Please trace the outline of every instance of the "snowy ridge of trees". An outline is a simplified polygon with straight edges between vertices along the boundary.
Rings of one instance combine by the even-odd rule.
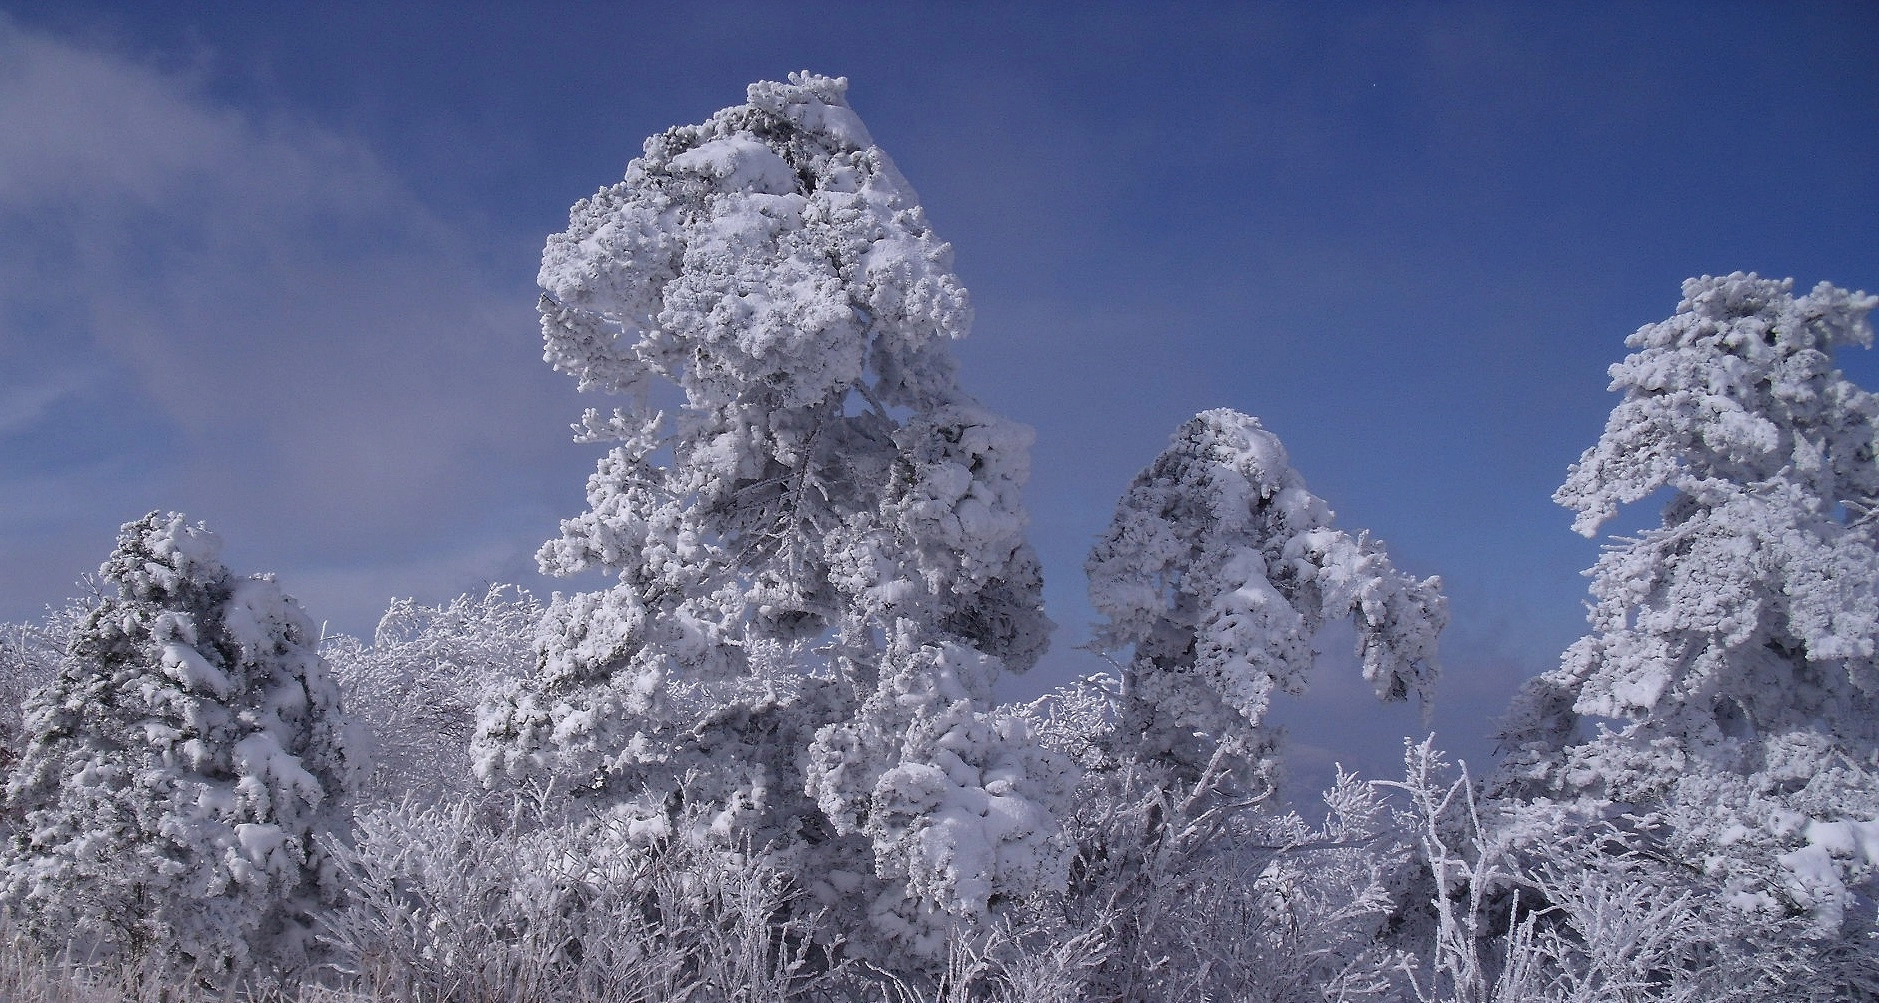
[[[1259,420],[1227,408],[1197,414],[1129,485],[1086,564],[1101,650],[1118,667],[1018,708],[994,704],[994,680],[1035,664],[1050,636],[1022,497],[1032,436],[964,393],[947,345],[970,328],[969,301],[913,193],[846,102],[846,80],[806,74],[750,86],[745,103],[650,138],[621,181],[578,203],[543,253],[540,309],[547,362],[620,405],[583,414],[576,440],[607,445],[578,514],[538,554],[546,572],[607,571],[614,584],[547,603],[500,584],[436,607],[395,599],[371,640],[321,636],[269,576],[233,576],[207,529],[163,512],[126,525],[91,598],[0,633],[0,691],[33,689],[18,727],[0,726],[0,762],[11,770],[0,830],[0,986],[54,999],[160,999],[588,1003],[878,999],[1047,1003],[1206,999],[1460,1003],[1879,1000],[1878,401],[1833,368],[1836,348],[1871,344],[1872,296],[1739,274],[1690,280],[1674,316],[1638,330],[1612,376],[1621,402],[1556,496],[1591,536],[1623,506],[1668,497],[1661,524],[1610,545],[1593,570],[1590,632],[1521,693],[1500,729],[1505,758],[1481,783],[1426,742],[1406,742],[1402,779],[1338,778],[1315,825],[1278,799],[1283,738],[1265,722],[1274,694],[1305,688],[1320,627],[1349,618],[1361,671],[1380,700],[1431,700],[1447,606],[1440,581],[1398,571],[1378,540],[1342,530]]]

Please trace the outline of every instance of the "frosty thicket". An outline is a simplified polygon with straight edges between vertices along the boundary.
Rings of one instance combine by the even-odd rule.
[[[803,74],[750,86],[747,103],[653,137],[619,182],[578,203],[543,253],[540,309],[547,361],[614,404],[582,415],[576,438],[606,446],[579,514],[538,555],[549,573],[604,569],[616,583],[547,603],[505,586],[440,607],[394,602],[373,640],[320,636],[270,577],[236,577],[207,529],[167,512],[127,525],[89,600],[0,635],[1,684],[37,687],[7,731],[0,902],[20,938],[87,964],[148,964],[201,987],[292,985],[352,999],[1162,999],[1674,1000],[1879,998],[1879,559],[1875,400],[1833,368],[1837,347],[1870,344],[1873,297],[1740,275],[1690,280],[1674,317],[1639,330],[1612,375],[1623,400],[1557,495],[1588,536],[1625,504],[1666,499],[1662,524],[1610,547],[1595,569],[1590,633],[1523,691],[1502,727],[1503,763],[1477,779],[1413,744],[1400,782],[1339,781],[1317,826],[1275,802],[1283,742],[1263,723],[1274,696],[1305,689],[1320,627],[1352,622],[1363,675],[1381,700],[1431,699],[1447,605],[1438,580],[1399,572],[1376,539],[1342,529],[1257,419],[1223,408],[1194,416],[1129,486],[1087,563],[1098,641],[1118,668],[1023,707],[996,705],[993,680],[1031,667],[1050,641],[1023,500],[1031,432],[985,409],[961,388],[948,344],[969,331],[971,306],[912,190],[845,101],[846,80]]]

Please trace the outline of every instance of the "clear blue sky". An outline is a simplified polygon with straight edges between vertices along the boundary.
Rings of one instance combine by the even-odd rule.
[[[1548,498],[1610,409],[1604,374],[1629,331],[1670,314],[1685,276],[1744,270],[1879,291],[1879,7],[1870,3],[1450,4],[270,4],[0,3],[0,620],[32,619],[108,553],[118,524],[153,508],[181,508],[223,534],[237,571],[269,570],[334,629],[367,633],[391,595],[439,601],[493,579],[552,589],[532,571],[532,550],[580,508],[596,451],[565,435],[583,402],[540,361],[532,285],[542,238],[564,226],[569,203],[618,178],[646,135],[741,101],[745,83],[803,68],[851,77],[850,100],[920,193],[977,303],[976,335],[960,347],[964,383],[987,404],[1038,429],[1030,502],[1059,634],[1054,652],[1014,696],[1101,666],[1076,648],[1090,621],[1080,563],[1126,482],[1194,411],[1228,405],[1262,417],[1348,529],[1369,528],[1407,571],[1445,576],[1455,616],[1434,725],[1444,744],[1473,758],[1517,681],[1550,665],[1582,628],[1583,570],[1597,554]],[[1331,757],[1383,772],[1417,715],[1369,708],[1341,646],[1331,645],[1313,697],[1290,711],[1300,780],[1315,783]],[[1879,363],[1858,352],[1842,361],[1867,387],[1879,387]]]

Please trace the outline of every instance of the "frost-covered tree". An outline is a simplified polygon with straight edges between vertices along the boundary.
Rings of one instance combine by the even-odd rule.
[[[219,562],[219,538],[177,514],[154,513],[124,526],[115,551],[100,571],[108,595],[72,632],[57,678],[30,697],[24,710],[28,744],[7,787],[8,805],[25,820],[0,853],[0,896],[16,921],[43,940],[88,951],[145,953],[214,971],[261,963],[291,967],[307,958],[311,913],[334,893],[317,840],[343,824],[346,795],[356,769],[338,691],[314,648],[317,636],[303,611],[269,576],[236,578]]]
[[[541,567],[556,575],[599,569],[619,577],[612,589],[554,599],[543,621],[536,674],[483,707],[476,745],[485,776],[551,774],[625,807],[650,839],[703,804],[717,829],[802,853],[830,902],[867,901],[881,931],[919,950],[937,950],[947,923],[981,919],[995,901],[1052,884],[1058,869],[1051,817],[1070,767],[1029,740],[1022,720],[992,713],[991,682],[1000,671],[1028,669],[1047,642],[1037,562],[1024,537],[1029,431],[984,410],[958,387],[947,343],[968,333],[970,304],[914,193],[844,100],[846,80],[803,74],[750,86],[747,103],[650,138],[622,181],[573,206],[568,230],[548,239],[539,281],[547,360],[590,390],[624,398],[609,415],[591,409],[577,427],[579,441],[616,443],[587,484],[589,507],[540,552]]]
[[[31,624],[0,624],[0,776],[9,771],[23,750],[25,742],[21,709],[27,694],[51,679],[56,670],[58,656],[43,631]]]
[[[98,604],[102,597],[96,576],[88,573],[80,578],[81,593],[59,607],[48,607],[45,617],[37,623],[0,624],[0,777],[8,772],[23,750],[26,741],[22,712],[26,697],[34,690],[51,681],[56,675],[70,634]],[[4,817],[0,817],[0,825],[6,825]]]
[[[1140,763],[1164,766],[1189,783],[1223,751],[1242,783],[1262,784],[1279,736],[1263,723],[1274,691],[1301,693],[1309,681],[1314,636],[1325,623],[1347,617],[1355,627],[1364,676],[1381,700],[1429,699],[1439,633],[1448,619],[1439,579],[1416,580],[1394,569],[1380,542],[1332,528],[1333,513],[1293,469],[1280,441],[1256,420],[1228,408],[1203,412],[1182,426],[1164,451],[1131,484],[1087,562],[1092,603],[1108,620],[1098,628],[1096,644],[1106,651],[1124,654],[1116,736],[1131,747],[1118,751]]]
[[[469,754],[477,706],[487,692],[526,673],[532,665],[534,633],[542,611],[533,595],[512,585],[492,585],[479,595],[466,594],[434,607],[406,598],[392,600],[368,644],[346,634],[324,637],[321,652],[344,690],[347,708],[371,736],[372,774],[362,793],[388,803],[414,796],[421,805],[469,792],[475,785]]]
[[[1559,668],[1533,681],[1518,697],[1501,736],[1509,757],[1494,786],[1505,797],[1554,799],[1632,816],[1667,845],[1661,852],[1695,863],[1748,915],[1809,918],[1831,939],[1855,911],[1870,918],[1873,868],[1879,861],[1879,597],[1879,554],[1872,509],[1879,487],[1874,435],[1879,402],[1835,369],[1836,348],[1871,344],[1870,312],[1879,299],[1823,284],[1797,298],[1790,283],[1739,274],[1688,280],[1675,316],[1639,329],[1627,342],[1634,352],[1611,369],[1612,389],[1623,394],[1600,440],[1573,467],[1554,498],[1577,513],[1575,529],[1590,537],[1625,504],[1665,496],[1662,524],[1611,543],[1592,570],[1591,631],[1567,651]]]

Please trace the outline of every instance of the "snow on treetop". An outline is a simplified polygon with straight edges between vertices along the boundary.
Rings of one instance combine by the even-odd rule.
[[[787,85],[765,81],[751,84],[746,90],[749,104],[790,120],[806,130],[836,139],[855,150],[873,146],[873,140],[858,116],[846,105],[845,96],[849,80],[845,77],[832,78],[805,71],[789,73]]]
[[[789,408],[809,405],[856,386],[870,370],[877,378],[872,390],[887,403],[920,407],[953,394],[952,365],[945,355],[926,351],[928,342],[963,337],[972,317],[966,292],[951,270],[951,248],[934,236],[913,191],[845,103],[846,80],[799,73],[786,82],[751,84],[748,104],[722,110],[701,125],[676,127],[651,138],[622,181],[573,206],[568,231],[549,238],[539,276],[546,361],[579,379],[582,388],[638,395],[657,378],[677,383],[693,408],[719,407],[742,400]]]
[[[202,523],[192,525],[182,513],[153,511],[140,520],[125,526],[119,548],[101,568],[103,579],[117,583],[126,597],[175,592],[183,582],[194,580],[218,580],[228,575],[219,558],[223,541]]]
[[[1879,298],[1822,283],[1804,297],[1792,296],[1792,279],[1776,281],[1738,272],[1722,278],[1708,276],[1686,280],[1676,315],[1641,328],[1626,341],[1636,352],[1611,367],[1612,389],[1626,395],[1613,411],[1603,436],[1572,468],[1554,500],[1576,511],[1575,530],[1589,537],[1624,504],[1635,502],[1666,486],[1702,498],[1718,483],[1749,485],[1777,479],[1797,483],[1826,506],[1879,495],[1879,467],[1872,462],[1879,401],[1844,378],[1833,364],[1833,350],[1842,345],[1870,346],[1873,334],[1869,315]]]

